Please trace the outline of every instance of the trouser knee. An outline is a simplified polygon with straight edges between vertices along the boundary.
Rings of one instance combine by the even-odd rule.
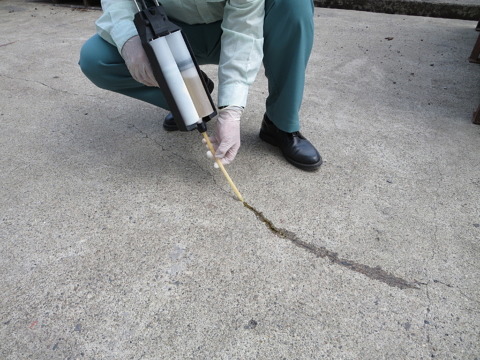
[[[275,15],[285,17],[291,22],[293,26],[306,22],[310,23],[312,20],[314,12],[314,6],[312,0],[266,0],[266,6],[265,6],[267,14],[272,10],[275,12]]]
[[[98,58],[94,56],[94,55],[90,50],[87,43],[82,46],[80,53],[80,56],[78,64],[79,64],[81,70],[87,78],[101,88],[99,78],[102,73],[101,66]]]
[[[98,87],[109,90],[114,90],[116,86],[114,81],[111,81],[121,73],[127,71],[126,66],[116,48],[106,42],[97,35],[95,35],[86,42],[81,48],[80,53],[79,65],[81,70],[88,79]]]

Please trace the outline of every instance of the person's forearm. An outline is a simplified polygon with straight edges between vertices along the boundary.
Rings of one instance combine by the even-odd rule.
[[[101,17],[96,21],[97,33],[105,40],[118,48],[120,53],[125,42],[137,34],[137,31],[133,22],[134,15],[138,11],[133,0],[102,0],[101,2],[103,13]]]
[[[263,30],[265,11],[265,0],[253,0],[248,2],[231,0],[225,6],[222,27],[223,32],[221,46],[222,47],[219,66],[219,84],[218,105],[223,106],[232,105],[244,107],[246,104],[248,91],[249,87],[254,81],[262,62],[263,56]]]

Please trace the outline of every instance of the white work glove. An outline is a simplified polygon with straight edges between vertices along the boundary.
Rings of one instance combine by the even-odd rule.
[[[127,41],[122,48],[121,53],[122,56],[130,73],[135,80],[147,86],[158,86],[157,82],[155,79],[150,63],[144,50],[141,43],[139,36],[134,36]]]
[[[215,135],[209,138],[215,150],[215,157],[221,159],[222,164],[226,165],[231,163],[234,159],[240,147],[240,121],[243,111],[243,107],[233,106],[229,106],[219,110]]]

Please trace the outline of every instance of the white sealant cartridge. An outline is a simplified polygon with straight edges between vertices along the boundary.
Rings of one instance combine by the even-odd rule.
[[[182,77],[197,111],[198,115],[202,118],[209,116],[216,111],[213,108],[202,82],[189,50],[182,35],[181,31],[176,31],[165,36],[166,39]]]
[[[176,62],[173,54],[165,36],[165,37],[159,37],[149,42],[156,56],[166,82],[181,114],[186,126],[192,125],[200,121],[200,117],[189,91]],[[195,70],[196,71],[195,67],[192,68]]]

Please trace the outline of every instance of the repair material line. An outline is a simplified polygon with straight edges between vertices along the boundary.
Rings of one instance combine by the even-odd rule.
[[[220,159],[215,157],[215,151],[208,136],[206,131],[201,133],[202,134],[210,151],[214,157],[217,165],[218,165],[223,174],[227,180],[230,186],[239,200],[244,203],[244,200],[242,196],[230,177]]]
[[[377,267],[373,267],[353,261],[348,259],[340,258],[337,253],[320,246],[317,246],[299,239],[294,233],[284,229],[276,227],[264,214],[246,202],[244,200],[243,205],[254,213],[260,221],[264,223],[270,231],[280,238],[288,239],[295,245],[313,254],[318,257],[327,258],[333,263],[362,274],[370,278],[384,283],[392,287],[396,287],[400,289],[419,289],[419,283],[415,281],[413,283],[389,273],[378,266]]]

